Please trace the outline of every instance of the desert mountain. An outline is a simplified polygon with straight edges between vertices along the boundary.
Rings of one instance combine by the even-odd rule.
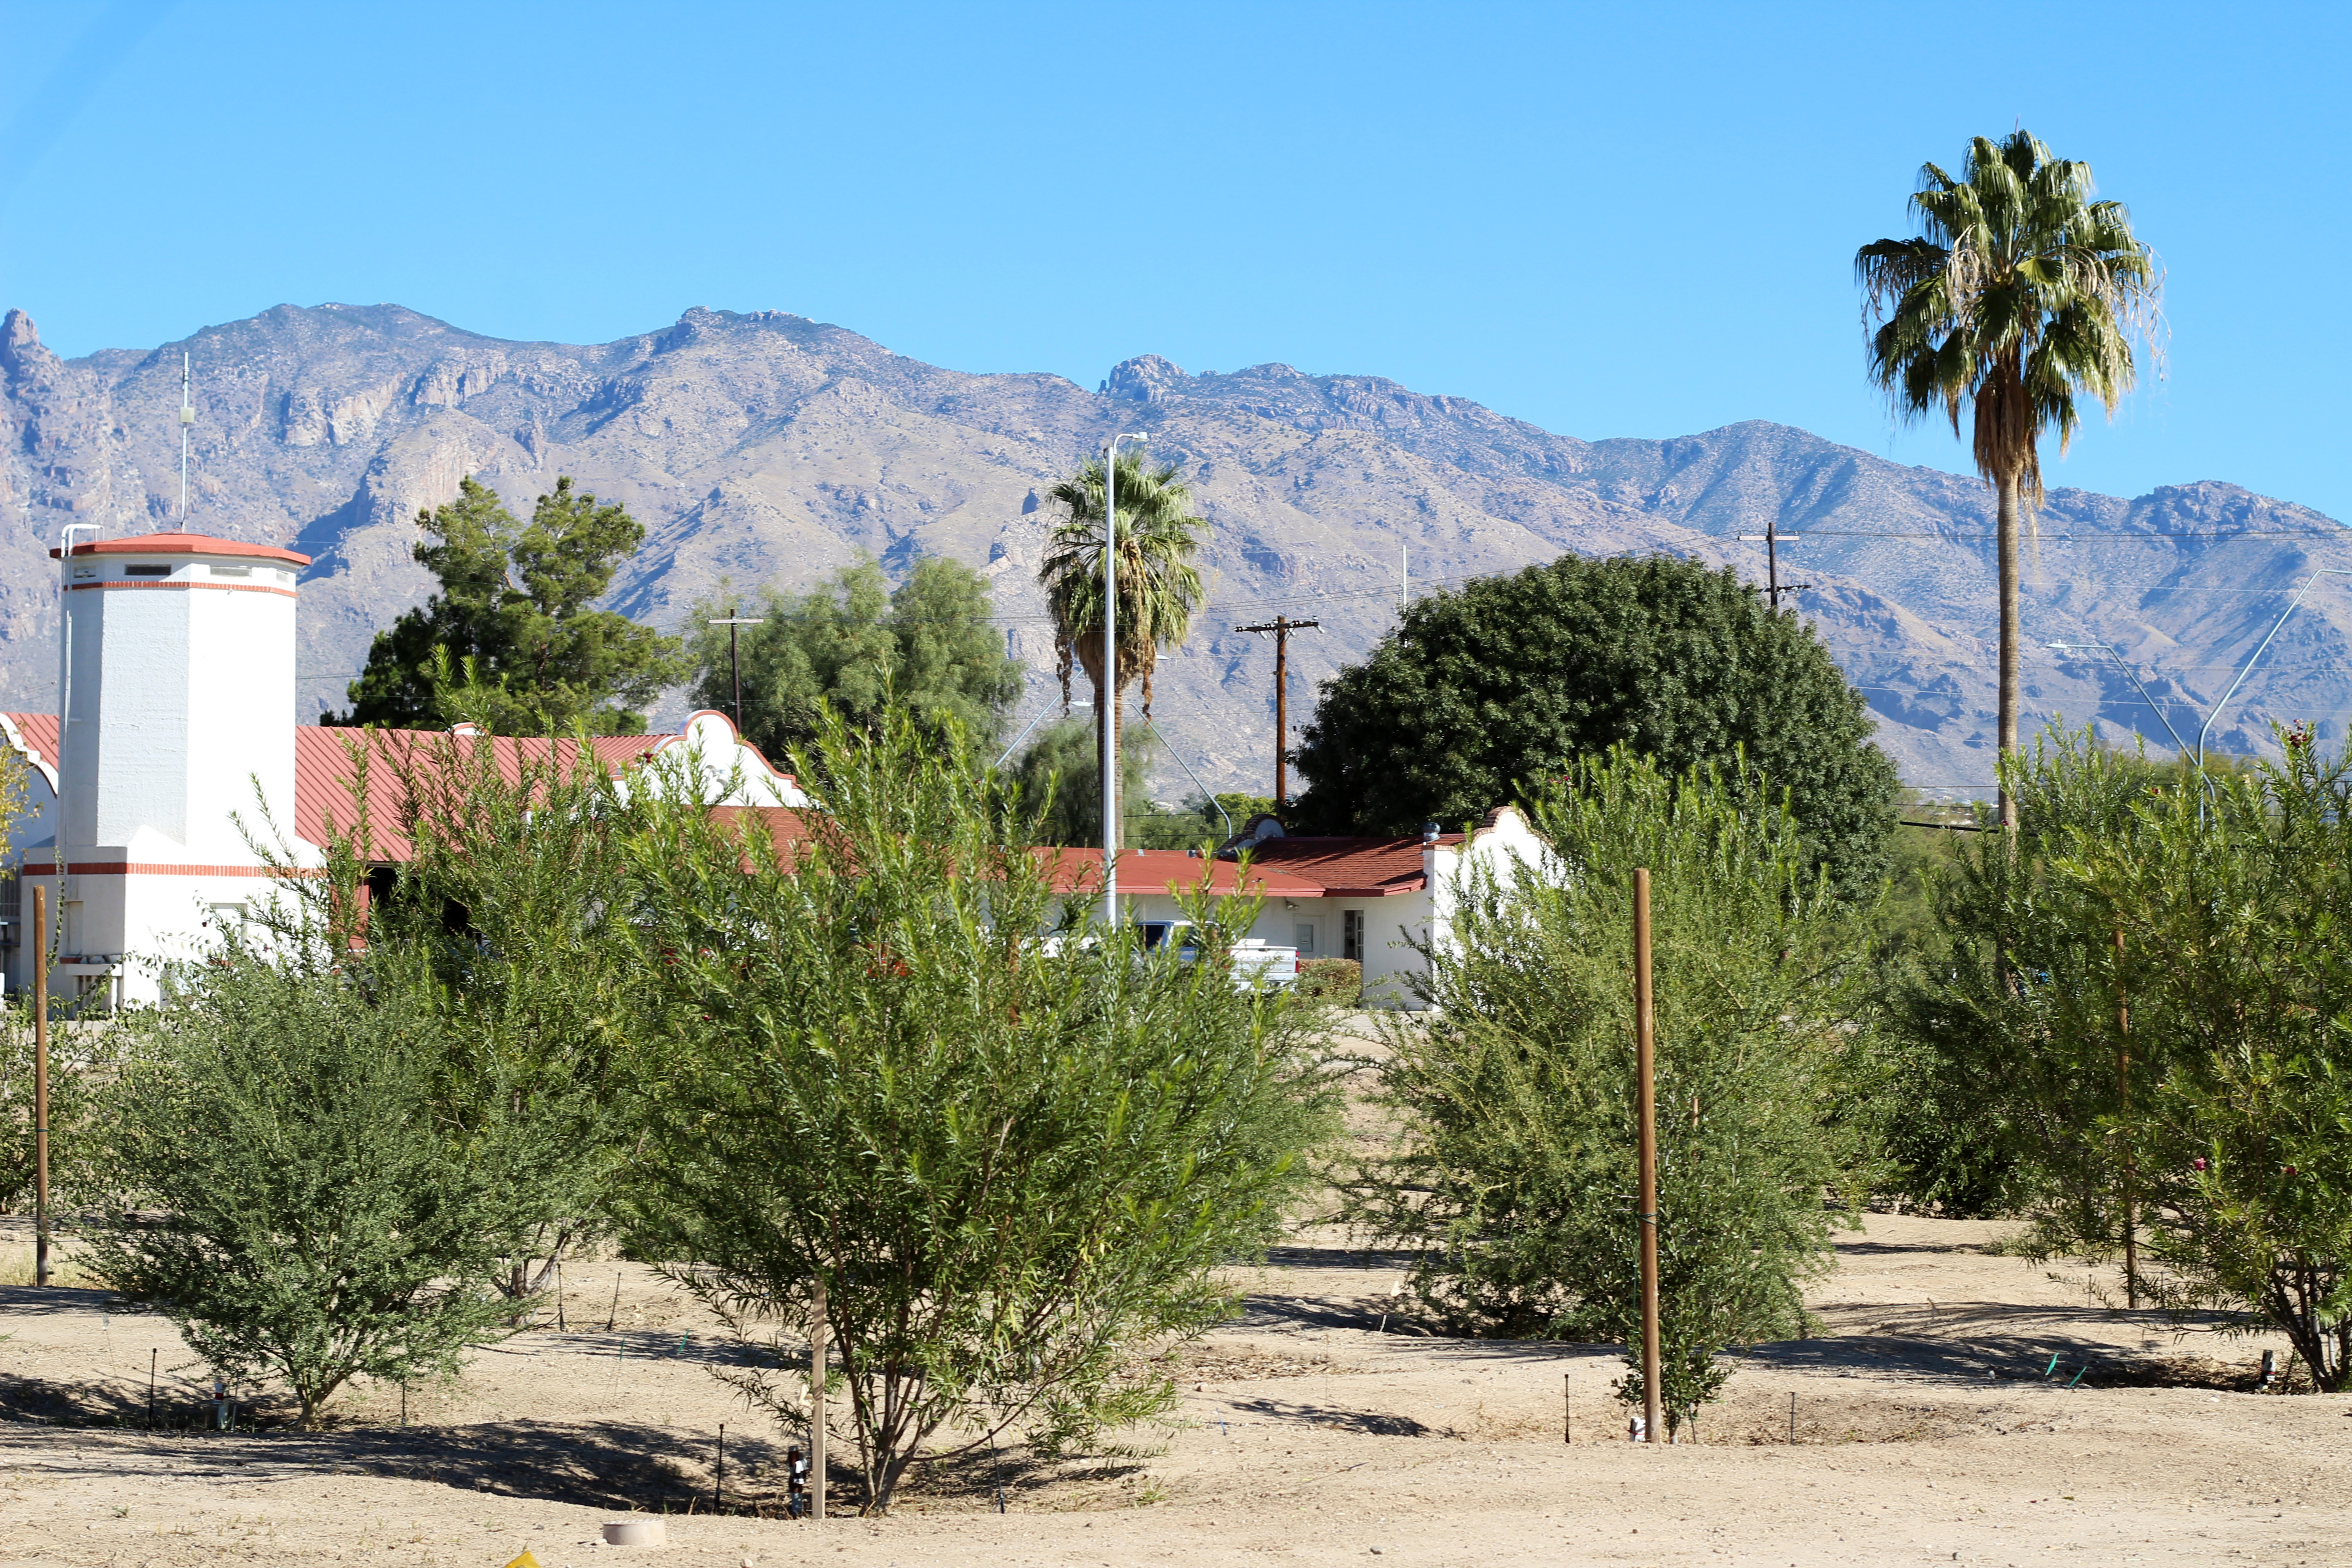
[[[373,633],[430,587],[409,554],[417,510],[449,499],[471,472],[522,510],[562,472],[640,517],[649,542],[614,589],[614,607],[668,627],[723,585],[804,587],[864,551],[895,571],[929,552],[966,560],[991,574],[1010,645],[1031,667],[1022,721],[1053,700],[1052,640],[1033,576],[1050,520],[1040,493],[1115,431],[1138,431],[1192,476],[1211,522],[1212,607],[1190,643],[1162,664],[1155,715],[1169,744],[1212,787],[1271,788],[1272,647],[1230,627],[1280,613],[1322,624],[1293,639],[1293,721],[1310,708],[1315,679],[1360,653],[1392,624],[1403,550],[1414,594],[1570,552],[1683,552],[1761,578],[1764,524],[1803,537],[1782,550],[1783,574],[1811,584],[1797,598],[1879,713],[1882,739],[1912,781],[1940,789],[1990,779],[1994,624],[1990,493],[1966,477],[1892,464],[1789,427],[1754,421],[1679,439],[1582,441],[1370,375],[1308,375],[1282,363],[1193,375],[1150,353],[1120,363],[1094,392],[1054,374],[972,374],[911,361],[849,331],[781,313],[691,310],[664,331],[591,346],[491,340],[393,305],[278,308],[156,348],[59,360],[20,310],[0,320],[0,512],[16,524],[0,552],[0,702],[34,710],[55,704],[54,542],[68,520],[122,535],[173,526],[179,499],[176,411],[183,352],[192,356],[196,396],[189,528],[295,548],[317,558],[303,586],[300,720],[337,705]],[[2048,643],[2116,644],[2188,740],[2306,573],[2335,563],[2340,527],[2311,510],[2208,481],[2126,499],[2053,490],[2025,603],[2029,706],[2163,740],[2165,729],[2111,658],[2049,650]],[[2213,732],[2221,749],[2266,749],[2272,719],[2312,718],[2340,740],[2352,596],[2325,578]],[[1189,787],[1179,766],[1162,762],[1162,793]]]

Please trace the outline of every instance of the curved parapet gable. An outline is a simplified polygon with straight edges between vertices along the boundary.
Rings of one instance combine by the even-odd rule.
[[[696,759],[710,794],[706,797],[712,805],[803,807],[812,804],[793,775],[778,771],[757,747],[743,739],[727,715],[715,710],[699,710],[689,716],[677,736],[667,738],[647,752],[648,757],[663,757],[679,749]]]

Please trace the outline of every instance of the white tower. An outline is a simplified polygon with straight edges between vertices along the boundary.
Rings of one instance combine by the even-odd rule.
[[[295,822],[294,705],[297,577],[310,559],[289,551],[179,531],[76,544],[60,567],[66,647],[61,676],[61,853],[67,878],[58,893],[60,950],[69,968],[107,968],[165,931],[186,931],[192,904],[238,910],[265,889],[247,833],[267,842],[271,819],[290,851]]]

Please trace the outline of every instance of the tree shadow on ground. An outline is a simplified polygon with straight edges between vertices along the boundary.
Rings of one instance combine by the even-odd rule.
[[[1277,1423],[1359,1435],[1420,1437],[1436,1435],[1435,1430],[1411,1417],[1388,1413],[1354,1410],[1333,1405],[1260,1398],[1234,1401],[1232,1407],[1253,1417]],[[1202,1425],[1213,1425],[1213,1418],[1208,1418]]]
[[[631,1423],[509,1423],[333,1430],[313,1433],[282,1429],[223,1433],[203,1430],[145,1432],[143,1397],[136,1419],[124,1418],[107,1447],[130,1443],[199,1468],[233,1468],[246,1479],[292,1479],[322,1473],[415,1480],[503,1496],[595,1507],[677,1511],[711,1506],[716,1452],[713,1436]],[[727,1448],[730,1478],[745,1480],[778,1468],[782,1449],[775,1442],[730,1436]],[[120,1411],[110,1405],[104,1420],[45,1420],[42,1426],[114,1428]],[[105,1457],[92,1453],[91,1474],[113,1473]],[[63,1402],[73,1395],[50,1384],[40,1393]],[[48,1468],[70,1471],[75,1466],[50,1458]],[[77,1408],[94,1411],[97,1402],[86,1397]]]
[[[2104,1340],[2053,1330],[2039,1332],[1972,1336],[1961,1341],[1877,1334],[1857,1334],[1758,1345],[1744,1359],[1759,1368],[1829,1373],[1890,1373],[1929,1384],[1981,1389],[2005,1383],[2047,1383],[2093,1387],[2155,1387],[2247,1388],[2253,1376],[2231,1363],[2200,1356],[2124,1352]]]

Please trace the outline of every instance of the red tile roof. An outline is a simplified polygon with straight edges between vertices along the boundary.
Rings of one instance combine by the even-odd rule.
[[[285,549],[180,531],[169,531],[126,538],[97,541],[74,545],[73,555],[183,553],[279,560],[307,568],[312,558]],[[59,551],[54,547],[47,552],[51,559],[58,558]]]
[[[1256,867],[1270,874],[1277,873],[1320,887],[1323,897],[1382,897],[1421,890],[1424,883],[1422,837],[1414,836],[1391,838],[1325,837],[1284,837],[1262,840],[1251,851]],[[1464,834],[1440,834],[1437,843],[1446,847],[1461,845]]]
[[[454,735],[447,732],[303,726],[296,729],[296,833],[312,844],[323,844],[331,830],[351,831],[360,817],[353,794],[361,756],[367,758],[366,810],[377,860],[407,860],[414,847],[399,831],[404,792],[403,770],[429,767],[445,746],[491,746],[502,776],[510,784],[520,779],[524,763],[570,764],[580,755],[581,742],[569,739],[535,739]],[[587,742],[589,756],[612,773],[645,759],[676,735],[650,734],[593,738]]]
[[[4,716],[13,722],[24,742],[37,753],[38,761],[54,770],[58,761],[58,719],[55,713],[8,713]]]
[[[1245,881],[1237,861],[1202,861],[1181,850],[1128,850],[1120,856],[1118,873],[1121,892],[1137,896],[1198,888],[1206,870],[1211,892],[1223,897],[1238,892],[1294,899],[1377,898],[1420,891],[1424,884],[1421,838],[1319,837],[1272,838],[1256,845]],[[1039,853],[1055,858],[1055,884],[1066,891],[1099,887],[1101,851],[1084,847],[1040,849]],[[1465,836],[1454,834],[1440,837],[1442,845],[1459,846]]]

